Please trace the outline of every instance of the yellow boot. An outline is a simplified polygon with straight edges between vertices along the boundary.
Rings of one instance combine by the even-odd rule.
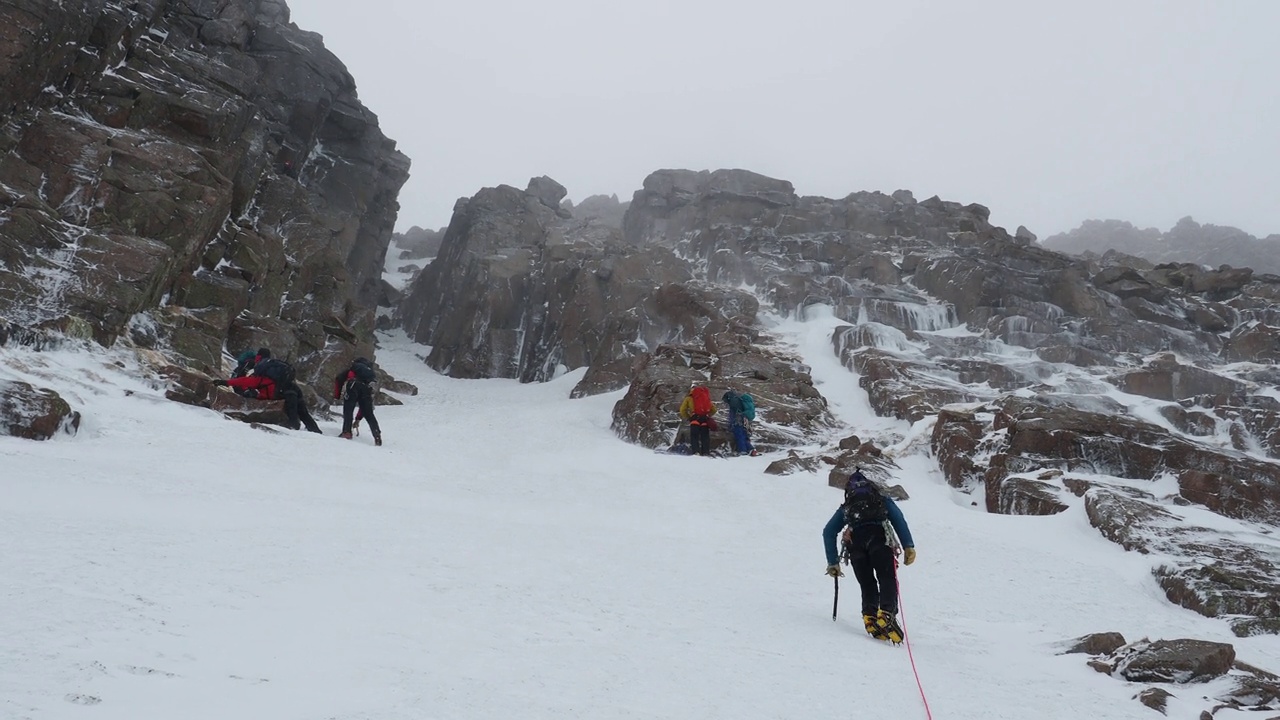
[[[895,615],[882,609],[878,611],[877,624],[880,629],[881,637],[895,644],[903,643],[904,633],[897,621]]]
[[[868,634],[877,639],[885,639],[878,615],[864,613],[863,616],[865,629]]]

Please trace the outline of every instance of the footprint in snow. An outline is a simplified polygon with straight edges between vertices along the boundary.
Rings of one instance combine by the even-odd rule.
[[[127,665],[122,665],[118,668],[125,672],[140,676],[155,675],[166,677],[176,677],[175,673],[169,672],[147,667]]]
[[[68,702],[81,705],[95,705],[102,702],[101,698],[94,696],[77,693],[71,693],[63,697]]]

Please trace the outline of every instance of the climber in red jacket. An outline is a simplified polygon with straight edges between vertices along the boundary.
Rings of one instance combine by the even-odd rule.
[[[213,384],[229,386],[238,391],[256,390],[256,399],[268,401],[278,399],[283,400],[289,428],[296,430],[305,425],[308,431],[315,433],[322,433],[306,407],[301,387],[293,380],[294,372],[290,364],[272,358],[269,349],[261,348],[258,352],[252,374],[241,377],[233,377],[227,380],[218,380]]]
[[[275,382],[265,376],[251,375],[235,377],[226,380],[225,384],[239,391],[256,390],[256,399],[267,400],[275,399]]]

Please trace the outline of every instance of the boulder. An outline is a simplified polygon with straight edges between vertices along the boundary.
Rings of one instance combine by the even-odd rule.
[[[1019,477],[1003,477],[996,475],[994,481],[987,485],[987,502],[989,511],[1002,514],[1019,515],[1051,515],[1066,511],[1069,507],[1060,498],[1060,490],[1050,483]]]
[[[1070,642],[1061,654],[1082,653],[1092,655],[1109,655],[1127,644],[1122,634],[1117,632],[1104,632],[1085,635]]]
[[[1139,641],[1119,649],[1112,656],[1115,661],[1115,671],[1130,682],[1167,682],[1183,684],[1194,682],[1205,682],[1222,676],[1230,671],[1235,660],[1235,649],[1229,644],[1190,639]]]
[[[1254,322],[1236,327],[1231,333],[1223,348],[1224,357],[1230,361],[1242,361],[1262,363],[1280,363],[1280,327]]]
[[[1144,690],[1133,697],[1142,703],[1142,704],[1163,714],[1167,714],[1166,709],[1168,699],[1175,696],[1162,688],[1152,687]]]
[[[544,205],[556,212],[557,216],[564,218],[571,216],[570,212],[561,208],[561,202],[568,193],[564,186],[547,176],[543,176],[530,179],[526,191]]]
[[[68,403],[53,390],[35,387],[25,382],[0,380],[0,433],[29,440],[47,440],[63,434],[74,435],[78,431],[81,419],[80,413],[71,409]]]
[[[284,402],[280,400],[271,401],[246,398],[224,389],[213,394],[210,403],[210,408],[232,419],[243,422],[286,427],[290,426],[284,406]]]
[[[765,474],[778,475],[788,475],[800,472],[811,472],[817,470],[823,462],[819,456],[801,456],[796,450],[788,450],[785,458],[772,461],[765,469]]]
[[[1152,360],[1145,369],[1125,373],[1118,378],[1116,385],[1126,392],[1162,400],[1173,401],[1203,395],[1226,395],[1243,396],[1248,388],[1244,384],[1209,371],[1179,363],[1172,354],[1161,354]]]

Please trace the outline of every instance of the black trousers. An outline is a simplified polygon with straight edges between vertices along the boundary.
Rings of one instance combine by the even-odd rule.
[[[298,430],[304,424],[307,430],[314,433],[321,433],[320,429],[308,410],[302,398],[302,391],[296,384],[287,388],[279,394],[284,403],[290,429]]]
[[[370,385],[359,380],[353,379],[348,382],[343,408],[343,433],[350,433],[352,430],[354,410],[358,407],[363,417],[375,438],[380,437],[380,427],[374,413],[373,391]]]
[[[706,425],[702,425],[690,424],[690,435],[691,453],[695,455],[700,455],[707,456],[710,452],[710,427]]]
[[[851,553],[851,565],[861,590],[863,614],[875,615],[880,608],[896,616],[898,609],[898,590],[896,578],[895,558],[892,549],[886,544],[884,527],[876,525],[854,529]]]

